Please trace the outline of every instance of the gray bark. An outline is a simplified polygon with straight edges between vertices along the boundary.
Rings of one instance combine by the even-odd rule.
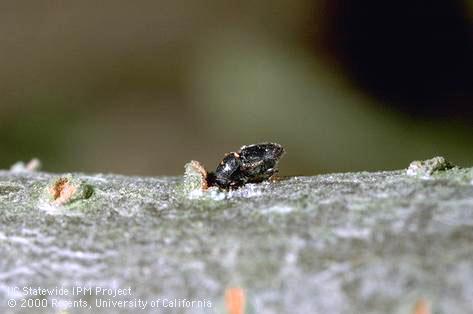
[[[212,307],[168,308],[162,313],[225,313],[224,292],[227,287],[241,287],[246,294],[246,313],[410,313],[418,299],[426,300],[434,313],[473,313],[473,169],[439,169],[419,173],[402,171],[328,174],[310,177],[293,177],[274,182],[247,185],[235,191],[224,192],[213,189],[206,192],[193,191],[183,185],[182,177],[130,177],[114,175],[72,174],[68,176],[36,172],[0,172],[0,312],[20,312],[20,307],[8,308],[7,299],[21,300],[21,293],[12,293],[11,287],[40,287],[44,288],[86,286],[110,288],[131,288],[132,296],[114,298],[120,300],[139,298],[143,300],[170,299],[209,300]],[[72,188],[72,197],[57,201],[51,192],[60,177],[66,177]],[[77,300],[82,298],[94,307],[95,300],[103,297],[93,296],[51,296],[46,299]],[[147,305],[145,311],[122,308],[122,312],[157,313]],[[69,313],[91,313],[90,309],[70,308]],[[40,312],[58,313],[50,305]],[[117,309],[102,309],[92,311],[116,313]]]

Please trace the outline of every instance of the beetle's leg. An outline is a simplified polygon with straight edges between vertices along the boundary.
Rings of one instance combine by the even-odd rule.
[[[278,173],[279,175],[279,170],[276,168],[271,168],[266,171],[267,174],[270,174],[270,178],[269,176],[268,180],[273,181],[273,182],[278,180],[279,178]]]
[[[215,186],[217,185],[215,180],[216,178],[215,173],[213,172],[208,172],[207,175],[207,185],[208,187]]]

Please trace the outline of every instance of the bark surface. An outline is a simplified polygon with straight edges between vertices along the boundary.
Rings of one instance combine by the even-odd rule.
[[[0,312],[29,312],[23,308],[8,308],[8,299],[22,300],[22,291],[12,291],[12,287],[72,288],[79,286],[111,288],[131,288],[132,296],[48,296],[43,299],[86,300],[95,312],[116,313],[116,308],[95,308],[96,299],[130,300],[138,298],[149,303],[145,310],[126,308],[119,312],[157,313],[157,309],[149,306],[152,300],[208,300],[212,307],[179,307],[158,309],[164,313],[226,313],[224,297],[227,288],[240,287],[245,293],[246,313],[411,313],[416,303],[425,301],[434,313],[473,313],[473,168],[454,169],[409,174],[405,171],[346,173],[286,178],[280,181],[251,184],[232,192],[189,190],[182,177],[130,177],[114,175],[58,174],[0,171]],[[90,313],[90,309],[70,308],[69,313]],[[59,313],[50,304],[40,312]]]

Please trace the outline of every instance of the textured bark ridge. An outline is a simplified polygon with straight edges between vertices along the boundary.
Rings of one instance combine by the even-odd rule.
[[[62,175],[25,171],[0,171],[0,313],[21,311],[7,307],[7,299],[23,297],[9,292],[10,287],[62,287],[87,286],[109,288],[131,288],[132,296],[120,299],[140,298],[144,300],[169,299],[210,300],[212,308],[168,308],[162,313],[226,313],[225,290],[244,292],[246,313],[414,313],[419,304],[435,313],[473,313],[473,168],[441,167],[436,159],[434,168],[431,163],[417,163],[408,171],[347,173],[285,178],[280,181],[246,185],[238,190],[226,192],[215,189],[199,191],[201,178],[163,177],[156,178],[77,174]],[[149,307],[143,311],[127,308],[120,312],[157,313]],[[72,313],[90,313],[89,309],[68,309]],[[102,309],[93,312],[117,313],[116,309]],[[47,308],[41,312],[59,313],[58,309]],[[55,298],[74,300],[81,297],[64,296]],[[86,301],[93,303],[97,296],[86,296]]]

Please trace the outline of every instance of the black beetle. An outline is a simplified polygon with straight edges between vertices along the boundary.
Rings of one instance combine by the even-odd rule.
[[[284,148],[280,144],[272,143],[262,143],[242,146],[238,152],[227,153],[213,173],[209,173],[208,180],[209,186],[217,186],[223,189],[236,188],[248,183],[255,183],[267,180],[278,173],[278,162],[285,152]]]

